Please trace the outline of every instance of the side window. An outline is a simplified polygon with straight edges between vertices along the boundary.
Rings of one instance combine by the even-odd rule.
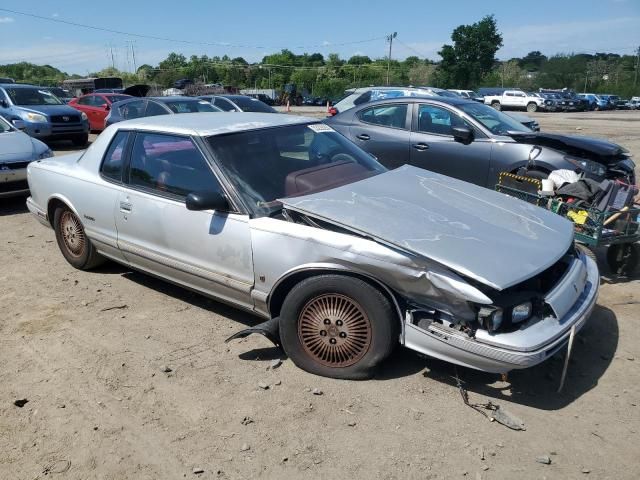
[[[148,101],[147,106],[145,113],[145,116],[149,116],[164,115],[169,113],[160,105],[155,102],[151,101]]]
[[[126,103],[120,106],[119,109],[120,116],[125,120],[138,118],[144,115],[144,100],[139,100]]]
[[[96,107],[100,107],[105,104],[108,103],[106,99],[103,97],[98,95],[94,95],[96,96],[93,96],[93,101],[92,105]]]
[[[392,105],[384,105],[368,108],[359,113],[359,117],[362,122],[383,126],[397,128],[405,129],[406,127],[407,104],[394,104]]]
[[[461,126],[467,126],[474,128],[465,122],[462,118],[446,109],[433,105],[423,104],[419,106],[418,113],[417,131],[424,133],[442,135],[452,135],[452,127]]]
[[[129,134],[126,132],[120,131],[114,137],[104,157],[100,171],[103,176],[119,182],[122,180],[123,162],[123,156]]]
[[[77,103],[81,105],[92,105],[92,98],[93,100],[94,96],[85,96],[87,97],[83,97],[78,100]]]
[[[184,137],[151,133],[137,133],[132,149],[128,183],[135,186],[176,197],[185,198],[190,192],[222,190],[207,162],[190,139]]]
[[[218,97],[219,98],[215,98],[215,101],[214,105],[220,108],[225,112],[234,111],[236,110],[235,106],[230,102],[224,98]]]

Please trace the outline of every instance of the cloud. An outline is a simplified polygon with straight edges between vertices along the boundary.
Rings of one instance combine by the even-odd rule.
[[[3,24],[12,23],[16,20],[14,18],[10,17],[0,17],[0,24]]]
[[[55,18],[59,17],[59,13],[55,12],[57,13],[53,13],[51,16],[54,18]]]
[[[562,53],[583,52],[632,50],[640,39],[638,33],[639,29],[640,17],[625,17],[599,20],[557,23],[533,24],[502,30],[504,47],[498,52],[498,58],[508,58],[522,56],[533,50],[538,50],[547,55]],[[602,42],[605,37],[607,42]]]
[[[4,47],[0,46],[0,64],[15,63],[23,61],[38,64],[48,64],[56,67],[64,71],[69,71],[82,72],[97,65],[106,65],[107,61],[106,53],[104,47],[96,45],[88,45],[80,46],[74,43],[67,43],[59,42],[57,43],[44,43],[30,46],[20,47],[13,46],[9,47]]]

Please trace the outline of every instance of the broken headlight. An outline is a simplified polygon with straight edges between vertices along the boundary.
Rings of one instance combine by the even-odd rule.
[[[480,307],[478,314],[478,320],[481,325],[490,333],[494,332],[498,330],[502,324],[504,315],[503,309],[499,307],[489,306],[485,307]]]
[[[527,320],[532,316],[533,306],[531,301],[527,301],[514,307],[511,312],[511,322],[515,324],[515,323],[519,323],[523,322]]]
[[[599,163],[589,160],[581,158],[577,158],[569,156],[565,156],[565,161],[566,160],[579,168],[587,174],[594,175],[600,177],[604,176],[606,172],[606,167]]]

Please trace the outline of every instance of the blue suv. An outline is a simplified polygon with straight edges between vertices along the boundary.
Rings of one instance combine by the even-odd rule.
[[[590,109],[593,110],[606,110],[610,108],[609,104],[606,100],[601,98],[597,95],[590,93],[584,93],[577,95],[580,97],[589,101]]]
[[[0,84],[0,115],[13,124],[18,125],[30,136],[43,140],[71,140],[75,146],[85,146],[88,140],[89,130],[89,124],[86,114],[68,106],[49,91],[38,86],[19,84]]]

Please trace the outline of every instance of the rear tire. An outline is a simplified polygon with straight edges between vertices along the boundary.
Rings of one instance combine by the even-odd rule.
[[[501,111],[501,106],[500,102],[496,101],[495,101],[491,103],[491,107],[495,109],[496,110]]]
[[[105,261],[104,257],[98,254],[90,240],[85,234],[83,225],[73,211],[66,206],[61,206],[56,209],[54,213],[54,228],[58,245],[61,252],[67,261],[75,268],[82,270],[88,270],[97,266]]]
[[[280,314],[280,334],[283,347],[286,353],[299,368],[317,375],[340,379],[365,379],[372,376],[377,366],[391,353],[398,342],[398,320],[390,301],[380,291],[361,279],[338,275],[321,275],[305,279],[292,289],[284,301]]]
[[[72,138],[72,142],[74,146],[83,147],[87,145],[89,136],[88,134],[82,134],[84,135],[79,135]]]
[[[528,112],[532,113],[537,111],[538,110],[538,106],[536,103],[532,102],[528,104],[526,108],[527,112]]]

